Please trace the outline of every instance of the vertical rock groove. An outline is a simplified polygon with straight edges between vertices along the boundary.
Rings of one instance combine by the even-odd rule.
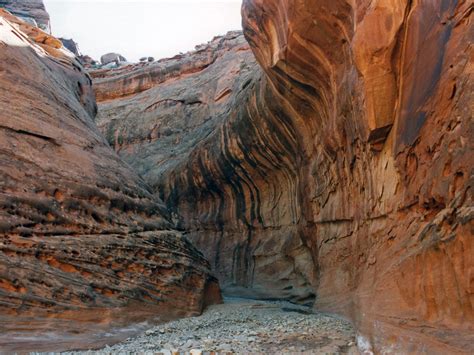
[[[316,307],[341,312],[351,317],[378,350],[390,348],[412,351],[417,347],[407,338],[421,336],[426,347],[470,350],[473,314],[472,291],[463,276],[472,272],[472,197],[472,144],[465,141],[472,132],[472,107],[463,106],[472,99],[472,74],[467,53],[473,52],[468,43],[474,31],[468,21],[456,28],[454,21],[469,5],[465,2],[441,1],[429,2],[363,1],[356,4],[344,1],[286,1],[270,2],[246,0],[243,7],[244,31],[257,59],[271,83],[267,88],[283,107],[290,105],[289,120],[302,138],[302,162],[298,167],[303,220],[311,226],[304,236],[317,256],[318,277]],[[464,83],[464,90],[453,103],[446,92],[451,90],[453,81]],[[397,343],[391,343],[387,336],[391,331],[397,334]],[[460,263],[461,269],[449,267],[450,263]],[[400,65],[393,65],[395,56],[400,56]],[[289,29],[287,37],[282,40],[285,27]],[[426,332],[428,326],[437,331]],[[454,217],[447,223],[447,214]],[[464,127],[458,132],[453,127]],[[425,239],[426,232],[431,242]]]

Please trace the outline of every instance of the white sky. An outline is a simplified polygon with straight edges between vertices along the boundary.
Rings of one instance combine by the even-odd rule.
[[[139,57],[152,56],[156,59],[173,56],[179,53],[194,49],[195,45],[207,42],[217,35],[225,34],[229,30],[241,29],[241,18],[240,11],[242,0],[87,0],[43,0],[50,15],[53,34],[58,37],[73,38],[79,45],[81,52],[99,60],[101,55],[110,52],[118,52],[131,61],[138,61]]]

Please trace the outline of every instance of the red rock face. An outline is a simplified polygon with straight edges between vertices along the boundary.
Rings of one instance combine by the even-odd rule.
[[[118,152],[152,185],[211,262],[227,292],[255,297],[284,298],[299,302],[315,302],[316,308],[340,313],[351,318],[375,351],[452,353],[473,351],[473,209],[472,197],[473,137],[472,22],[472,9],[466,1],[435,0],[418,2],[321,0],[289,1],[246,0],[243,5],[244,33],[261,68],[255,68],[246,50],[225,38],[200,51],[152,66],[130,67],[116,71],[94,73],[99,103],[98,124]]]
[[[257,111],[265,112],[267,104],[260,89],[261,71],[241,33],[230,33],[198,48],[196,52],[179,56],[150,65],[138,65],[118,70],[92,72],[99,108],[97,122],[102,131],[124,160],[135,168],[164,200],[190,238],[206,255],[218,276],[224,291],[228,293],[260,298],[286,298],[298,302],[310,303],[314,301],[314,291],[311,285],[315,270],[310,251],[299,238],[295,178],[295,164],[289,157],[297,155],[296,148],[275,116],[271,121]],[[250,103],[258,103],[258,109]]]
[[[301,214],[306,242],[317,257],[318,274],[316,308],[340,312],[350,317],[378,351],[472,351],[474,318],[472,280],[473,264],[472,145],[473,123],[472,49],[468,46],[473,33],[470,5],[466,2],[446,1],[396,2],[387,0],[356,2],[315,0],[298,2],[246,0],[243,8],[245,33],[258,60],[267,74],[267,95],[277,100],[294,130],[301,159],[298,166]]]
[[[210,275],[208,262],[180,233],[173,230],[169,214],[161,201],[149,192],[149,188],[109,147],[93,122],[96,110],[91,80],[76,60],[54,46],[57,40],[19,21],[0,9],[0,291],[0,348],[4,348],[6,341],[11,345],[15,340],[6,340],[8,328],[17,330],[25,317],[53,319],[67,313],[69,322],[80,322],[88,313],[88,327],[94,330],[106,310],[117,309],[115,316],[120,317],[121,307],[148,305],[153,311],[147,317],[159,315],[167,317],[199,313],[208,302],[219,301],[220,295],[216,280]],[[44,39],[36,43],[39,33]],[[107,318],[113,323],[114,313]],[[60,327],[68,328],[68,321]]]

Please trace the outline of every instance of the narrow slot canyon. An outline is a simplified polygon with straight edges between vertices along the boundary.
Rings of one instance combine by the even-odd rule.
[[[473,226],[474,209],[472,193],[474,152],[472,6],[468,1],[316,0],[243,0],[242,31],[231,31],[176,57],[118,65],[92,64],[53,35],[42,0],[27,2],[0,1],[0,322],[0,351],[57,351],[99,349],[106,353],[199,349],[216,353],[467,354],[474,352]],[[68,331],[60,342],[23,342],[20,338],[54,332],[58,327]],[[212,327],[216,340],[205,343]],[[24,20],[25,11],[36,24]]]

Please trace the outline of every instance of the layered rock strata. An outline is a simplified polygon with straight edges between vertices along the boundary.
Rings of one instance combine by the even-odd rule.
[[[262,94],[258,92],[260,71],[242,33],[230,32],[226,36],[216,38],[206,45],[198,46],[196,51],[149,65],[141,64],[111,71],[102,70],[91,73],[99,106],[97,122],[108,140],[118,152],[153,188],[162,197],[192,241],[203,251],[211,263],[225,292],[252,297],[289,299],[296,302],[310,303],[315,299],[311,281],[314,277],[314,268],[310,251],[300,240],[297,225],[296,180],[294,163],[289,157],[297,154],[277,121],[268,120],[249,104],[253,102],[262,105]]]
[[[54,318],[67,311],[69,322],[79,322],[85,312],[91,313],[90,322],[104,321],[99,310],[120,308],[133,304],[148,305],[155,314],[168,316],[200,313],[206,303],[218,301],[220,297],[217,281],[210,273],[208,262],[181,234],[175,231],[168,212],[162,202],[151,194],[148,187],[110,148],[92,121],[97,109],[91,85],[92,81],[75,58],[62,48],[57,48],[51,36],[42,33],[46,41],[37,41],[38,30],[0,9],[0,289],[0,315],[13,317],[8,320],[2,319],[2,325],[20,324],[22,315]]]
[[[352,319],[363,336],[361,341],[377,351],[414,352],[423,351],[472,352],[474,323],[472,278],[473,268],[473,123],[472,6],[466,1],[395,2],[388,0],[350,2],[346,1],[307,0],[298,2],[247,0],[243,4],[244,33],[261,68],[256,67],[245,43],[238,37],[223,37],[191,54],[153,64],[93,73],[99,105],[98,124],[116,150],[153,186],[213,265],[227,292],[255,297],[284,298],[305,303],[314,300],[318,309],[338,312]]]

